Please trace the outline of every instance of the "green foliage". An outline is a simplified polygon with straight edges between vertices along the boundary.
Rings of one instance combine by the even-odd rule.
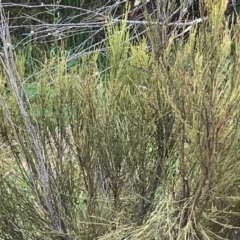
[[[230,31],[216,21],[221,18],[221,11],[215,9],[210,17],[209,24],[202,24],[198,31],[193,29],[188,40],[183,43],[170,40],[158,59],[154,53],[147,53],[147,42],[144,38],[138,45],[131,45],[125,22],[116,28],[112,23],[107,30],[109,47],[104,56],[104,62],[101,62],[102,55],[98,52],[82,57],[76,63],[68,61],[68,52],[53,48],[50,53],[43,52],[37,62],[33,56],[32,45],[16,53],[13,60],[6,55],[1,67],[5,69],[0,76],[1,159],[0,190],[0,239],[99,239],[103,240],[112,239],[233,239],[238,237],[239,207],[239,118],[240,96],[239,69],[239,29]],[[8,91],[4,91],[7,83]]]

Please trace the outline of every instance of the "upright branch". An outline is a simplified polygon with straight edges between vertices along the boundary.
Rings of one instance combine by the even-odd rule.
[[[10,37],[9,31],[8,24],[4,11],[2,3],[0,3],[0,14],[1,20],[0,35],[3,47],[3,64],[12,90],[14,95],[22,118],[24,123],[29,141],[30,146],[29,147],[33,152],[37,159],[37,163],[36,170],[41,183],[43,194],[44,203],[42,204],[45,208],[47,212],[53,227],[57,231],[62,232],[62,227],[60,221],[54,209],[52,195],[51,197],[50,183],[48,171],[46,165],[46,160],[43,152],[43,148],[39,133],[37,127],[37,123],[33,124],[30,119],[26,110],[24,102],[22,97],[20,93],[20,90],[22,87],[15,62]],[[3,105],[2,108],[7,107]],[[35,181],[32,177],[32,181]]]

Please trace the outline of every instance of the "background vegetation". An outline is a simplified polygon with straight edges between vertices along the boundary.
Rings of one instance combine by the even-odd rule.
[[[35,239],[88,240],[133,239],[180,240],[239,239],[240,203],[239,125],[240,115],[240,39],[238,18],[226,17],[227,1],[204,1],[207,12],[201,13],[201,2],[198,6],[199,14],[186,15],[183,9],[190,9],[189,1],[182,1],[180,5],[169,5],[164,2],[164,8],[156,1],[154,14],[143,4],[140,13],[136,14],[135,6],[107,2],[100,6],[101,1],[44,3],[40,8],[23,2],[25,8],[31,10],[28,15],[10,18],[7,10],[14,3],[0,3],[1,26],[0,31],[1,40],[0,103],[0,156],[0,239]],[[14,30],[19,29],[15,21],[28,21],[27,33],[18,36]],[[169,18],[173,11],[179,11],[178,21]],[[61,13],[67,15],[63,21]],[[164,19],[170,20],[163,25]],[[155,24],[156,19],[162,24]],[[18,3],[18,8],[24,7]]]

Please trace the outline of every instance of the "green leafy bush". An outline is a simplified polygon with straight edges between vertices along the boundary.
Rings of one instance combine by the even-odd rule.
[[[239,116],[240,94],[239,71],[239,29],[229,30],[225,27],[223,19],[223,8],[220,6],[212,11],[208,22],[204,22],[198,29],[192,30],[188,41],[176,41],[173,36],[157,58],[154,51],[149,53],[146,39],[141,40],[139,45],[130,44],[125,21],[118,28],[112,24],[108,29],[108,47],[104,57],[109,67],[106,72],[99,68],[99,51],[81,58],[77,63],[68,66],[68,55],[64,51],[50,57],[41,56],[43,60],[30,75],[24,67],[25,52],[17,52],[14,57],[4,36],[8,36],[7,30],[1,29],[4,59],[2,62],[0,108],[1,156],[0,193],[0,239],[102,239],[221,239],[238,239],[239,205]],[[4,91],[6,83],[9,91]]]

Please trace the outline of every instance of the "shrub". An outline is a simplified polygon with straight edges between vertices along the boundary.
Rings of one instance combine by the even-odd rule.
[[[157,57],[154,52],[148,53],[146,39],[141,40],[139,46],[130,43],[125,20],[120,26],[108,25],[108,47],[104,57],[109,65],[107,71],[99,71],[99,50],[87,56],[82,56],[79,62],[69,66],[67,53],[63,51],[49,58],[43,56],[42,69],[34,71],[32,75],[27,74],[23,64],[24,52],[12,52],[7,24],[1,11],[2,24],[0,33],[2,38],[4,60],[2,64],[0,104],[2,155],[3,160],[0,178],[0,203],[1,239],[8,239],[139,239],[237,239],[239,234],[238,228],[239,214],[239,141],[238,137],[240,89],[239,78],[239,29],[231,31],[225,26],[223,18],[224,8],[219,4],[211,13],[208,23],[204,22],[199,29],[193,29],[187,42],[174,40],[174,35]],[[4,93],[6,83],[9,88]]]

